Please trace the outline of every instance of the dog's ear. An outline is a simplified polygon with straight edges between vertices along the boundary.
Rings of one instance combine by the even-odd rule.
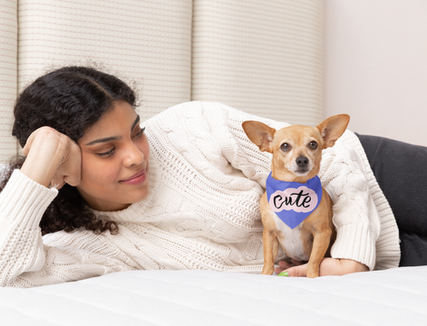
[[[347,127],[350,120],[350,116],[346,114],[339,114],[341,115],[336,115],[329,118],[324,121],[316,127],[320,132],[322,136],[324,145],[323,148],[333,147],[337,140],[345,131]]]
[[[243,129],[248,137],[254,144],[258,146],[261,151],[272,152],[270,147],[270,143],[272,142],[274,137],[275,129],[268,126],[263,123],[256,121],[244,121],[242,124]]]

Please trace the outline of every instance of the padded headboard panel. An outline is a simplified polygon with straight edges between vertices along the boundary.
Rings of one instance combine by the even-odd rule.
[[[15,140],[11,135],[11,130],[13,119],[13,105],[17,95],[17,54],[18,32],[17,9],[17,0],[0,0],[0,159],[0,163],[9,161],[10,157],[16,154],[17,150],[17,144]]]
[[[20,89],[30,81],[47,69],[68,64],[86,64],[91,61],[105,66],[107,71],[118,75],[128,81],[135,81],[141,100],[141,119],[146,119],[172,105],[190,100],[191,92],[191,40],[192,0],[169,1],[147,0],[110,0],[106,1],[68,0],[55,1],[45,0],[19,0],[19,83]]]
[[[308,124],[313,126],[319,123],[322,117],[322,16],[323,6],[322,1],[302,0],[261,1],[257,0],[234,1],[224,0],[195,0],[194,4],[193,17],[193,48],[192,99],[219,101],[234,107],[269,118],[282,120],[294,124]]]
[[[64,65],[96,63],[104,70],[117,75],[132,85],[138,92],[140,99],[139,112],[143,120],[175,104],[192,100],[219,101],[254,114],[295,123],[314,125],[320,122],[322,109],[321,51],[322,47],[322,2],[309,0],[290,0],[272,1],[250,0],[241,1],[217,0],[96,0],[92,1],[80,0],[0,0],[1,57],[0,92],[1,109],[0,160],[5,163],[16,146],[9,133],[12,105],[17,93],[38,76],[50,70]]]

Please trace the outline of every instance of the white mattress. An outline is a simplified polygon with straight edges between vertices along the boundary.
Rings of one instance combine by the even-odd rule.
[[[311,325],[427,325],[427,266],[353,274],[340,277],[324,277],[313,279],[243,274],[222,273],[209,271],[141,271],[117,273],[77,282],[28,289],[0,288],[0,320],[2,325],[146,325]]]

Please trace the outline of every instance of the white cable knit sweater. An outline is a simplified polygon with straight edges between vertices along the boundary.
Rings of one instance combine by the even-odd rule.
[[[150,192],[146,199],[118,212],[94,212],[103,219],[116,221],[119,226],[119,235],[112,235],[107,232],[99,235],[80,229],[70,233],[59,232],[42,237],[38,225],[44,211],[57,194],[57,189],[48,189],[34,182],[16,169],[0,197],[0,285],[6,286],[28,287],[77,280],[113,272],[140,269],[206,269],[230,272],[260,272],[263,264],[262,231],[258,204],[271,164],[271,154],[261,152],[248,140],[241,127],[243,120],[260,120],[278,129],[287,124],[259,118],[218,103],[190,102],[172,107],[144,123],[150,144]],[[372,173],[362,147],[355,135],[348,130],[333,147],[324,151],[320,176],[334,203],[334,220],[338,235],[332,250],[332,257],[352,259],[364,263],[371,269],[384,269],[398,266],[400,256],[398,232],[393,214]]]

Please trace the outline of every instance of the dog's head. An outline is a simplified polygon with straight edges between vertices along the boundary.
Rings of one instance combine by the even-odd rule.
[[[251,141],[258,146],[261,151],[266,151],[273,154],[272,169],[274,178],[280,180],[286,181],[305,182],[318,174],[320,167],[321,157],[323,149],[333,146],[338,138],[343,134],[347,127],[350,117],[345,114],[330,117],[314,128],[308,126],[294,125],[277,130],[257,121],[247,121],[243,122],[242,126],[246,134]]]

